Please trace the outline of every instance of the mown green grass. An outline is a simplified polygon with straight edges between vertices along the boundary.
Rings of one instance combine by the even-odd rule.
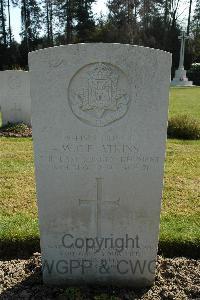
[[[187,243],[197,246],[200,244],[200,163],[200,141],[192,141],[168,140],[167,147],[167,154],[165,168],[165,186],[163,196],[163,200],[161,220],[160,241],[161,245],[179,245],[177,251],[181,250]],[[6,138],[0,137],[0,243],[17,241],[21,243],[25,241],[35,240],[39,239],[38,221],[37,212],[34,174],[33,151],[32,138]],[[173,88],[171,92],[170,105],[170,115],[186,111],[188,113],[200,118],[200,88],[180,89],[182,88]]]
[[[196,118],[200,119],[200,87],[182,87],[184,88],[178,87],[174,87],[170,89],[170,107],[169,116],[171,117],[180,114],[188,114]]]

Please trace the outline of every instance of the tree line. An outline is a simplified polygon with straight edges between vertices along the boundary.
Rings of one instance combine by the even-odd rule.
[[[114,42],[134,44],[156,48],[168,51],[173,54],[173,63],[174,69],[178,63],[180,43],[178,37],[181,31],[181,25],[179,21],[182,14],[187,14],[187,33],[191,35],[191,39],[188,43],[186,54],[186,68],[193,62],[200,62],[200,0],[188,0],[188,5],[185,12],[180,10],[183,0],[107,0],[108,15],[96,18],[92,10],[92,6],[95,0],[0,0],[0,69],[22,68],[27,70],[27,60],[28,52],[43,48],[64,44],[83,42]],[[11,6],[20,8],[21,14],[21,42],[17,44],[12,33],[11,22]],[[193,16],[191,17],[192,9],[192,5],[196,7]]]

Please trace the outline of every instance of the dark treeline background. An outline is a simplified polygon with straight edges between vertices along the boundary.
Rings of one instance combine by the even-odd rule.
[[[21,68],[27,70],[27,55],[29,51],[64,44],[82,42],[114,42],[135,44],[145,46],[162,49],[173,53],[173,69],[178,66],[180,43],[178,36],[181,31],[179,20],[181,13],[188,14],[187,29],[187,33],[191,35],[191,39],[187,42],[186,57],[186,68],[188,68],[192,62],[200,62],[200,0],[188,0],[188,6],[186,11],[181,12],[179,8],[182,0],[107,0],[107,6],[109,11],[108,15],[96,18],[92,11],[92,5],[96,0],[0,0],[0,70]],[[21,43],[16,42],[12,33],[10,14],[11,5],[20,7],[21,13]],[[193,16],[191,16],[191,9],[192,5],[196,7]]]

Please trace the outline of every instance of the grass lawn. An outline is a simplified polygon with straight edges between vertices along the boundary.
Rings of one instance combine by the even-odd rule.
[[[184,254],[183,249],[189,247],[191,252],[191,246],[195,248],[200,244],[200,182],[200,141],[192,141],[168,140],[167,149],[167,154],[165,170],[165,184],[161,220],[160,243],[161,251],[168,254],[171,252],[169,248],[176,249],[178,255]],[[31,242],[36,240],[37,248],[39,237],[37,217],[33,156],[32,138],[2,138],[0,140],[0,204],[0,254],[10,250],[11,245],[14,245],[14,241],[19,242],[20,247],[24,243],[30,243],[30,248],[35,244]],[[179,88],[173,88],[171,92],[170,109],[170,115],[185,111],[188,105],[187,113],[190,113],[200,118],[200,88],[186,88],[183,96],[183,89]],[[188,94],[188,99],[184,94]]]
[[[182,87],[172,87],[170,91],[170,112],[169,117],[179,114],[188,114],[193,116],[196,118],[200,119],[200,87],[186,87],[180,88]]]

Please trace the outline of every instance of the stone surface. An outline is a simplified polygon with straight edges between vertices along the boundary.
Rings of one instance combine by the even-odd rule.
[[[158,240],[160,212],[163,182],[163,172],[167,126],[168,101],[170,80],[171,55],[165,52],[143,47],[115,44],[77,44],[40,50],[29,55],[29,62],[31,73],[32,116],[36,174],[44,281],[49,284],[99,284],[129,286],[147,286],[153,284]]]
[[[182,69],[179,69],[175,71],[175,76],[172,82],[171,81],[171,86],[193,86],[193,82],[188,80],[186,73],[186,70]]]
[[[172,82],[171,83],[172,86],[192,86],[193,84],[193,82],[188,80],[187,76],[186,75],[186,71],[184,68],[185,49],[185,47],[186,40],[190,39],[189,38],[183,30],[180,37],[179,35],[179,40],[181,40],[180,55],[179,63],[179,67],[178,70],[175,71],[175,76]]]
[[[32,124],[31,123],[31,107],[30,88],[30,84],[29,73],[24,71],[9,70],[0,72],[0,98],[2,117],[2,122],[5,126],[8,122],[13,123],[23,122],[28,125]]]

